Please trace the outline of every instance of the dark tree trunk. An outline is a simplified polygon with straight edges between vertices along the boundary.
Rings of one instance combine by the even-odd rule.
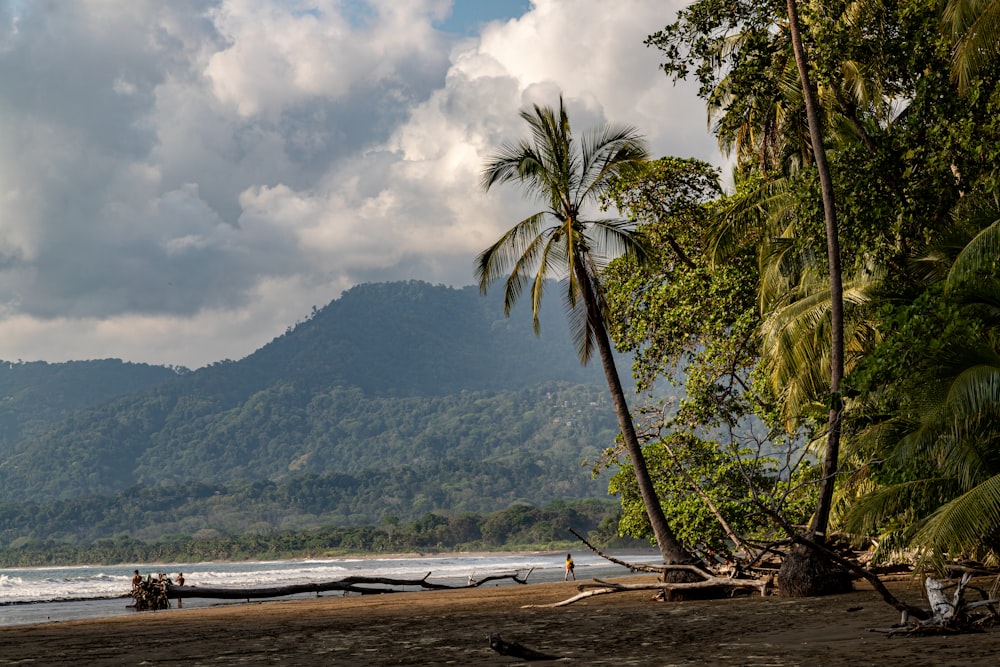
[[[578,282],[582,287],[585,309],[592,328],[625,446],[631,460],[638,487],[660,552],[665,564],[677,564],[691,562],[692,558],[680,543],[668,523],[657,495],[641,448],[613,356],[613,351],[591,278],[582,263],[576,261],[575,268]],[[686,577],[688,573],[679,573]]]
[[[808,73],[808,66],[800,34],[796,0],[786,0],[791,40],[802,87],[811,142],[820,182],[826,230],[830,286],[831,316],[831,379],[827,437],[818,504],[809,530],[811,539],[821,544],[825,542],[828,526],[839,459],[842,405],[839,387],[843,374],[843,294],[839,244],[832,179],[823,144],[823,135]],[[824,556],[813,551],[803,551],[796,549],[784,560],[778,575],[778,582],[782,595],[808,596],[834,592],[822,581],[824,573],[832,567]],[[811,588],[808,583],[812,576],[815,580],[815,587]]]
[[[797,545],[783,558],[777,579],[780,596],[786,597],[806,597],[838,594],[853,591],[853,575],[813,549]]]

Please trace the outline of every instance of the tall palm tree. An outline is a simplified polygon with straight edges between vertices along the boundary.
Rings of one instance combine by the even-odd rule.
[[[810,81],[808,64],[800,32],[796,0],[786,0],[790,36],[801,83],[810,137],[821,188],[821,195],[825,221],[829,272],[830,326],[830,400],[825,448],[817,508],[809,528],[810,536],[816,541],[824,543],[832,507],[835,478],[838,470],[842,407],[840,387],[844,371],[844,324],[841,261],[832,178],[827,159],[817,105]],[[784,594],[795,595],[810,595],[838,589],[840,584],[835,579],[827,582],[813,575],[817,568],[807,563],[814,554],[803,554],[803,558],[786,558],[779,572],[779,584]]]
[[[530,127],[532,139],[504,145],[489,159],[480,180],[485,191],[500,183],[517,182],[529,196],[541,202],[546,207],[517,223],[477,257],[475,273],[482,292],[506,274],[504,307],[506,315],[530,282],[535,332],[539,332],[539,314],[545,279],[557,277],[564,281],[571,331],[581,362],[586,364],[597,347],[622,434],[657,543],[665,564],[676,564],[691,560],[668,524],[653,485],[618,374],[606,325],[607,306],[598,274],[615,256],[630,255],[642,261],[648,253],[629,222],[616,219],[588,218],[587,207],[597,208],[612,179],[648,158],[644,142],[632,126],[605,125],[584,134],[578,144],[574,139],[561,96],[558,109],[534,105],[533,111],[523,110],[519,115]]]

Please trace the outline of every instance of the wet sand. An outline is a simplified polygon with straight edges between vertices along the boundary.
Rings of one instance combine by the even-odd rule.
[[[577,592],[573,582],[446,591],[274,601],[165,612],[149,612],[107,619],[72,621],[0,629],[0,665],[76,666],[131,665],[227,666],[232,665],[497,665],[530,664],[494,653],[488,646],[487,634],[498,631],[505,639],[564,658],[558,662],[529,663],[624,666],[709,665],[907,666],[996,665],[1000,656],[1000,629],[952,637],[891,638],[866,630],[872,627],[890,627],[899,615],[868,588],[859,584],[857,592],[827,598],[795,599],[749,596],[725,600],[653,603],[650,591],[597,596],[562,608],[521,608],[526,604],[548,604],[569,598]],[[908,580],[891,584],[894,594],[922,607],[919,583]]]

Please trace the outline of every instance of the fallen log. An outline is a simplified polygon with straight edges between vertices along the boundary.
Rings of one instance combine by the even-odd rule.
[[[247,588],[225,587],[181,586],[166,582],[164,595],[170,599],[208,598],[217,599],[256,599],[280,597],[310,593],[320,594],[324,592],[337,591],[362,594],[382,594],[403,592],[406,587],[436,590],[474,588],[489,582],[508,579],[520,584],[526,584],[533,567],[522,577],[519,571],[512,574],[490,576],[477,580],[470,577],[468,584],[456,586],[429,581],[430,572],[420,579],[401,579],[381,577],[351,576],[339,580],[327,582],[310,582],[268,587]]]
[[[519,584],[527,584],[527,580],[534,568],[532,566],[523,577],[524,578],[518,577],[517,573],[510,575],[491,575],[479,580],[474,579],[471,575],[469,578],[469,587],[477,587],[489,582],[506,579],[510,579]]]
[[[739,577],[739,569],[731,570],[730,576],[719,576],[703,565],[689,563],[649,565],[628,563],[605,554],[570,527],[568,530],[593,552],[605,559],[627,568],[632,572],[641,572],[658,573],[662,581],[648,584],[622,584],[597,581],[603,587],[597,590],[581,594],[564,601],[548,605],[536,605],[550,607],[563,606],[594,595],[614,593],[626,590],[657,590],[662,594],[672,591],[715,589],[727,590],[731,593],[738,589],[749,589],[758,590],[763,597],[771,593],[772,579],[770,575],[755,579]],[[687,571],[701,580],[669,582],[664,580],[668,572]],[[577,587],[581,590],[593,584],[581,584]]]
[[[314,582],[271,587],[249,588],[181,586],[169,586],[167,590],[167,596],[172,599],[187,599],[200,598],[223,599],[256,599],[282,597],[307,593],[317,593],[336,591],[351,592],[365,594],[378,594],[399,592],[391,588],[367,588],[350,583],[338,582]]]

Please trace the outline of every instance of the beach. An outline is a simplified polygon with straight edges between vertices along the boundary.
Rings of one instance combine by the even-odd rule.
[[[0,628],[0,665],[301,665],[508,665],[522,662],[489,649],[488,633],[499,632],[503,638],[563,659],[557,664],[662,666],[669,665],[808,665],[812,666],[905,665],[995,665],[1000,654],[1000,630],[950,637],[887,637],[867,629],[890,627],[899,615],[863,583],[855,593],[823,598],[795,599],[753,596],[708,601],[654,602],[648,590],[595,596],[563,608],[523,608],[529,604],[550,604],[577,594],[576,584],[561,582],[455,590],[287,600],[133,614],[129,616]],[[919,582],[907,579],[890,584],[895,595],[922,606]]]

